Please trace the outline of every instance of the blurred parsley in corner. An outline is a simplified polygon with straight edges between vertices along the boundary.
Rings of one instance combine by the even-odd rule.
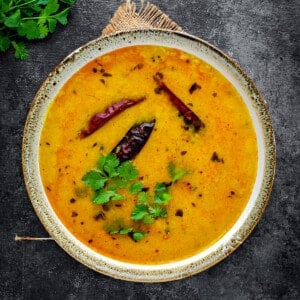
[[[74,4],[75,0],[0,0],[0,52],[5,52],[13,46],[15,58],[25,60],[29,57],[28,51],[24,42],[27,40],[43,39],[50,33],[55,31],[57,23],[64,25],[68,24],[68,14],[70,10],[70,6]]]

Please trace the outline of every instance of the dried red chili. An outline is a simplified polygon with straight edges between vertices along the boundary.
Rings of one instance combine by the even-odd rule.
[[[84,138],[90,135],[100,128],[101,127],[108,121],[123,111],[132,106],[146,99],[143,97],[136,100],[128,99],[123,99],[118,102],[115,103],[110,106],[103,112],[96,113],[89,121],[88,125],[88,129],[85,129],[81,130],[80,137]]]
[[[197,115],[187,106],[167,87],[165,83],[161,81],[160,84],[160,88],[166,92],[169,96],[169,98],[173,105],[177,108],[179,112],[183,115],[184,121],[187,125],[193,125],[195,131],[199,131],[201,127],[202,128],[205,128],[205,125]]]
[[[126,134],[122,139],[112,151],[116,155],[120,162],[133,159],[141,150],[149,138],[154,127],[155,123],[155,118],[154,120],[136,125],[130,128]]]
[[[184,119],[184,122],[188,125],[193,125],[195,131],[199,131],[200,128],[204,128],[206,126],[205,125],[195,113],[178,98],[166,85],[161,79],[163,78],[163,75],[158,76],[158,74],[154,75],[154,79],[157,83],[159,86],[160,90],[162,90],[166,92],[169,96],[169,98],[172,103],[178,110],[182,115]]]

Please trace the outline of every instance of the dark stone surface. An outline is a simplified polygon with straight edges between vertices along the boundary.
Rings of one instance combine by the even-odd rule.
[[[21,161],[21,139],[26,116],[34,95],[50,71],[67,55],[81,45],[98,36],[122,1],[98,0],[78,1],[73,7],[68,27],[61,27],[46,40],[30,43],[30,58],[26,61],[15,61],[11,52],[0,55],[1,162],[0,257],[0,299],[156,299],[160,298],[173,299],[195,298],[208,299],[300,299],[299,240],[299,95],[299,36],[299,2],[295,0],[288,1],[274,0],[233,1],[218,0],[206,1],[198,0],[186,1],[176,0],[152,1],[188,32],[206,40],[234,58],[252,78],[268,103],[276,134],[277,148],[277,165],[275,183],[269,204],[261,221],[247,240],[231,255],[223,261],[205,272],[179,281],[157,284],[147,284],[119,281],[94,272],[74,260],[52,241],[36,242],[14,242],[15,235],[47,236],[29,201],[22,176]]]

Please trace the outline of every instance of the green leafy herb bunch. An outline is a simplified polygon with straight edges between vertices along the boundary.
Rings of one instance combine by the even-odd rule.
[[[4,52],[12,47],[14,50],[14,54],[17,59],[26,60],[29,55],[25,42],[29,40],[43,39],[48,36],[48,34],[54,32],[58,23],[65,25],[68,23],[68,16],[71,5],[74,5],[75,0],[0,0],[0,52]]]

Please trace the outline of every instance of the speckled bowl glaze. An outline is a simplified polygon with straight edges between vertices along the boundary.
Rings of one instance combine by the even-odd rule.
[[[226,257],[236,249],[247,237],[260,219],[268,201],[272,187],[275,168],[275,140],[270,117],[265,102],[253,83],[237,64],[219,50],[201,39],[183,33],[157,30],[137,30],[139,31],[122,32],[103,38],[99,38],[90,42],[67,56],[49,75],[37,93],[35,97],[28,115],[24,131],[22,154],[23,171],[28,193],[35,211],[48,232],[61,247],[75,259],[94,270],[112,277],[129,281],[144,282],[160,282],[180,279],[200,272],[212,266]],[[142,265],[126,263],[111,259],[93,251],[74,237],[61,222],[53,210],[47,198],[41,181],[39,167],[39,142],[45,114],[49,105],[65,82],[77,71],[88,62],[106,53],[119,48],[132,45],[160,45],[180,49],[196,56],[205,61],[221,72],[237,89],[247,106],[255,128],[258,144],[258,172],[252,194],[244,210],[232,228],[212,246],[192,257],[172,263],[157,265]]]

